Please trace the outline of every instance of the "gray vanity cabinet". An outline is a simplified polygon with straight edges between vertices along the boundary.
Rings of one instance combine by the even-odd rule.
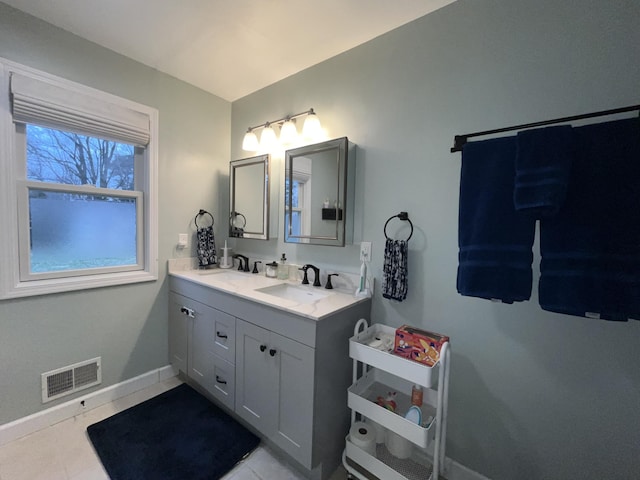
[[[232,410],[235,402],[235,318],[223,312],[184,296],[170,292],[169,338],[169,346],[170,358],[173,365]]]
[[[312,451],[314,369],[314,349],[278,334],[242,320],[238,319],[236,326],[237,341],[236,400],[236,413],[254,426],[284,450],[305,465],[311,465]]]
[[[362,301],[318,319],[306,317],[171,275],[169,279],[170,299],[169,349],[171,362],[227,409],[229,413],[258,432],[265,441],[279,450],[305,471],[311,480],[326,480],[340,463],[350,422],[347,400],[347,389],[352,381],[352,363],[348,353],[348,340],[358,319],[370,317],[370,300]]]

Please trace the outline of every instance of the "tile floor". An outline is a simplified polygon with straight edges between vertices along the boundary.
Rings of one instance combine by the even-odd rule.
[[[0,447],[0,480],[109,480],[86,434],[86,427],[116,413],[146,400],[176,386],[182,382],[175,377],[137,392],[9,443]],[[222,480],[303,480],[304,478],[291,467],[277,458],[271,450],[261,445],[250,455],[225,476]],[[340,467],[332,476],[330,480],[346,480],[346,472]]]

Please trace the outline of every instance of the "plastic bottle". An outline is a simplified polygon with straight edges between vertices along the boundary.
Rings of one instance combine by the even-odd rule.
[[[361,265],[359,283],[359,285],[355,293],[356,296],[369,296],[369,292],[367,288],[367,279],[366,281],[367,273],[367,266],[364,260]]]
[[[284,253],[283,253],[279,263],[278,265],[277,274],[277,278],[281,280],[287,280],[289,277],[289,269],[287,264],[286,266],[286,257]]]
[[[423,403],[423,391],[421,386],[419,385],[413,385],[412,389],[411,400],[412,405],[417,405],[415,406],[421,407]]]

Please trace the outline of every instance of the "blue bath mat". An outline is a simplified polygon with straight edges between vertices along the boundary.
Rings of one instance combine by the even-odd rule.
[[[259,444],[259,438],[249,431],[211,402],[186,384],[177,387],[92,425],[87,428],[88,435],[105,469],[112,480],[214,480],[222,477]]]

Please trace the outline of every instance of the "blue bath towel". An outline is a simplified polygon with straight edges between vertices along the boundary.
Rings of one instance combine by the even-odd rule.
[[[557,217],[541,220],[541,274],[539,286],[539,300],[542,308],[549,311],[619,321],[630,319],[640,319],[640,120],[635,118],[591,125],[575,128],[576,153],[565,204]]]
[[[574,154],[573,131],[570,125],[542,128],[519,132],[517,138],[516,172],[514,194],[514,202],[516,210],[531,215],[535,218],[541,218],[557,214],[565,199],[571,166]]]
[[[463,295],[498,300],[507,303],[528,300],[531,294],[532,280],[532,249],[536,220],[515,211],[513,199],[516,147],[516,136],[468,143],[464,146],[462,156],[459,215],[459,263],[457,279],[457,291]]]

